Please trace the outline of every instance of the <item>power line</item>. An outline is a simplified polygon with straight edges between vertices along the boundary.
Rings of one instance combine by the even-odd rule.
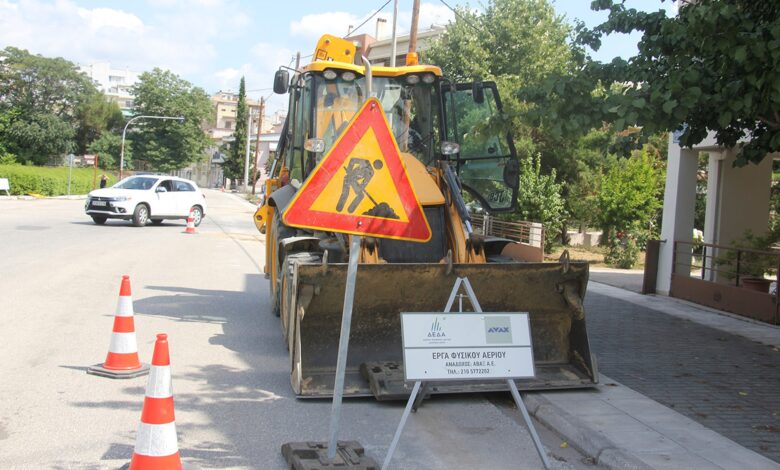
[[[351,32],[352,31],[356,31],[363,26],[369,21],[386,7],[392,0],[387,0],[384,4],[366,19],[365,21],[355,28],[354,28],[349,32],[347,34],[348,36]],[[346,39],[346,34],[345,37]]]
[[[453,12],[457,18],[463,21],[476,32],[480,34],[482,33],[482,30],[471,23],[471,21],[462,15],[455,9],[451,6],[444,1],[446,0],[438,0]]]

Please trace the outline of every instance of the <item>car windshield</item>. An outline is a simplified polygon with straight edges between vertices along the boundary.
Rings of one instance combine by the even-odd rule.
[[[114,188],[134,190],[147,190],[151,189],[156,182],[158,178],[146,177],[132,177],[127,179],[120,182],[113,186]]]

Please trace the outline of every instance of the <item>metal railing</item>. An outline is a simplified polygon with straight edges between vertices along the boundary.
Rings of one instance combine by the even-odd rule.
[[[676,241],[674,246],[672,270],[674,274],[696,277],[706,281],[717,282],[739,286],[743,285],[745,279],[752,278],[758,278],[777,282],[777,274],[780,270],[780,251],[765,251],[704,243]]]
[[[544,245],[544,227],[541,223],[525,221],[510,222],[501,220],[487,214],[475,214],[470,214],[474,231],[487,236],[492,236],[501,237],[512,240],[532,246],[542,248]]]

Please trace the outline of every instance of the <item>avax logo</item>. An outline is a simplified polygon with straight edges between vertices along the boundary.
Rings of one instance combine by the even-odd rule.
[[[485,326],[486,344],[493,344],[512,343],[512,334],[510,317],[506,316],[490,316],[485,319]]]
[[[509,327],[492,327],[488,329],[488,333],[507,333],[510,331]]]

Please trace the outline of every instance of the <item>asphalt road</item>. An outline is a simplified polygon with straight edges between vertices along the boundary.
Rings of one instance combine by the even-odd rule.
[[[138,229],[123,221],[112,221],[97,227],[83,212],[83,200],[0,200],[0,468],[117,468],[130,461],[147,377],[118,381],[85,374],[85,368],[105,360],[122,274],[131,275],[139,351],[142,361],[149,362],[156,333],[169,333],[179,447],[184,460],[209,468],[286,468],[279,449],[286,441],[327,440],[331,402],[321,400],[297,401],[290,390],[287,356],[277,319],[269,313],[268,285],[262,273],[264,247],[251,221],[252,206],[235,195],[208,190],[209,213],[195,235],[185,235],[183,220]],[[434,397],[410,418],[390,468],[409,469],[538,469],[542,465],[518,414],[506,393],[487,396]],[[403,409],[403,403],[380,403],[367,399],[345,400],[340,439],[356,439],[381,463]],[[555,453],[555,467],[590,468],[572,448],[562,448],[556,435],[536,424],[546,446]]]

